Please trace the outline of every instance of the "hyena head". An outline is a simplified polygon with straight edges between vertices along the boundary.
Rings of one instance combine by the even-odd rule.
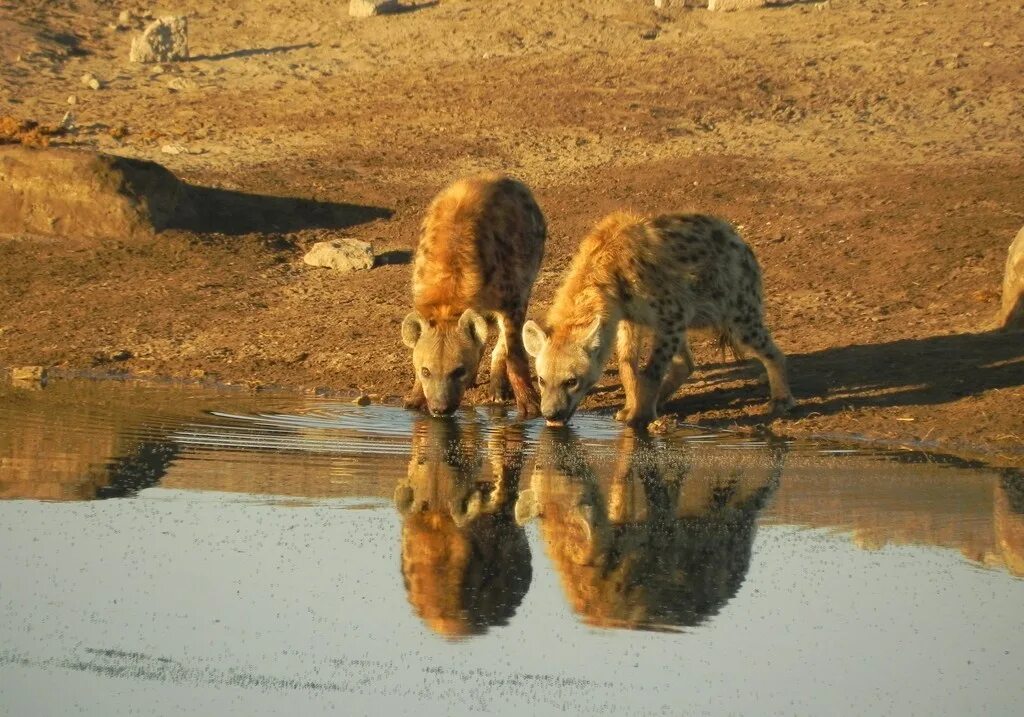
[[[482,315],[468,308],[457,321],[427,320],[415,311],[409,313],[404,319],[401,330],[403,342],[413,350],[413,364],[415,373],[423,388],[428,410],[435,415],[449,415],[458,408],[466,388],[474,381],[487,337],[487,324]]]
[[[550,425],[564,425],[571,417],[582,400],[600,377],[610,350],[609,343],[604,335],[604,323],[600,317],[596,317],[588,326],[576,328],[553,337],[547,333],[534,321],[527,321],[523,329],[523,340],[527,352],[535,358],[541,397],[541,413]]]

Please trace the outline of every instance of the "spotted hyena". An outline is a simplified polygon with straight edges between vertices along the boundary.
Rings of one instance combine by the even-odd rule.
[[[474,384],[488,331],[486,318],[496,318],[499,332],[491,359],[491,399],[502,402],[511,391],[521,413],[536,413],[540,403],[530,378],[528,360],[522,344],[522,329],[533,284],[542,259],[546,235],[545,218],[529,189],[518,180],[499,176],[482,176],[458,181],[441,192],[428,207],[415,257],[413,281],[413,310],[404,319],[401,332],[404,343],[413,350],[415,382],[405,401],[408,408],[427,408],[435,415],[451,414],[458,406],[467,387]]]
[[[547,317],[548,331],[531,321],[524,324],[524,344],[536,361],[541,395],[541,411],[551,424],[565,423],[600,376],[615,338],[626,404],[616,417],[635,426],[645,426],[655,418],[659,409],[694,369],[685,332],[690,328],[712,328],[739,351],[755,355],[767,369],[773,412],[787,412],[794,404],[786,376],[785,357],[773,341],[763,321],[761,275],[755,256],[729,223],[711,216],[674,214],[645,219],[618,212],[605,218],[582,243]],[[653,333],[653,349],[644,366],[640,367],[641,330]]]

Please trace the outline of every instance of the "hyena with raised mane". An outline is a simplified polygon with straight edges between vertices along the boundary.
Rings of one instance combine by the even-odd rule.
[[[634,426],[645,426],[656,418],[660,407],[694,370],[686,336],[687,328],[714,328],[737,350],[755,355],[767,369],[773,412],[787,412],[794,404],[786,376],[785,357],[775,344],[763,320],[761,271],[753,253],[728,222],[709,216],[682,213],[644,219],[624,212],[605,217],[582,243],[547,317],[548,332],[532,321],[525,323],[523,337],[527,351],[535,357],[541,396],[541,413],[553,424],[565,423],[599,378],[616,342],[626,406],[616,416]],[[640,368],[640,332],[646,328],[654,333],[653,349],[644,366]]]
[[[499,402],[508,397],[509,386],[521,413],[536,414],[540,403],[529,374],[529,364],[522,342],[522,329],[532,288],[542,260],[546,235],[546,221],[529,188],[515,179],[494,175],[461,179],[442,191],[428,207],[416,253],[413,274],[413,310],[404,319],[401,330],[404,343],[413,350],[415,382],[404,403],[411,408],[427,407],[433,415],[446,415],[456,411],[467,387],[474,384],[488,331],[486,317],[496,318],[499,332],[491,360],[490,398]]]

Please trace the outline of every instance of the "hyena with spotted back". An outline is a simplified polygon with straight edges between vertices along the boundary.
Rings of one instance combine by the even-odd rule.
[[[533,320],[525,324],[523,334],[526,350],[535,357],[541,396],[541,413],[553,424],[566,423],[600,376],[615,343],[626,404],[616,417],[634,426],[645,426],[656,418],[659,409],[694,370],[685,331],[690,328],[712,328],[740,352],[755,355],[767,369],[773,414],[787,411],[795,405],[787,380],[785,358],[773,341],[763,319],[761,271],[752,251],[727,221],[705,215],[671,214],[648,219],[620,212],[604,218],[581,244],[547,318],[547,332]],[[654,334],[653,348],[644,366],[640,366],[641,335],[644,330]]]
[[[519,412],[536,415],[540,403],[529,374],[529,362],[522,343],[522,329],[532,288],[542,260],[546,236],[546,220],[528,187],[513,178],[492,175],[461,179],[442,191],[428,207],[415,256],[413,274],[413,310],[403,320],[401,332],[404,343],[411,349],[416,380],[405,401],[407,408],[427,408],[433,415],[448,415],[457,409],[467,387],[474,384],[488,332],[487,318],[495,318],[499,333],[491,358],[490,397],[502,402],[512,390]]]

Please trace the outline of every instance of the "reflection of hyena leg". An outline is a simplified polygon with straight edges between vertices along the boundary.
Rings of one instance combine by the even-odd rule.
[[[522,340],[522,329],[525,318],[525,307],[500,315],[499,321],[506,349],[506,362],[507,374],[519,412],[525,416],[538,415],[540,403],[537,391],[533,384],[530,374],[528,358]]]
[[[777,414],[786,412],[795,405],[788,383],[785,357],[773,341],[770,333],[757,313],[757,318],[747,323],[730,325],[727,329],[731,341],[743,350],[755,356],[765,367],[768,377],[771,399],[771,412]]]
[[[426,400],[422,385],[417,375],[413,386],[404,398],[404,406],[409,409],[413,409],[420,410],[426,405]]]
[[[693,372],[695,365],[688,341],[684,334],[681,349],[672,359],[666,376],[660,389],[657,408],[660,413],[664,405]]]
[[[511,397],[511,390],[507,374],[507,346],[503,319],[498,316],[498,335],[491,359],[489,394],[490,399],[494,402],[501,403]]]
[[[685,339],[685,322],[661,327],[656,332],[651,356],[638,376],[637,385],[637,394],[635,410],[626,419],[630,425],[644,427],[657,417],[657,403],[660,390],[672,358],[682,350],[682,344]]]
[[[637,374],[639,366],[640,336],[634,324],[622,319],[619,324],[617,332],[617,344],[616,349],[618,357],[620,378],[625,397],[624,406],[615,416],[617,420],[624,421],[636,411]]]

